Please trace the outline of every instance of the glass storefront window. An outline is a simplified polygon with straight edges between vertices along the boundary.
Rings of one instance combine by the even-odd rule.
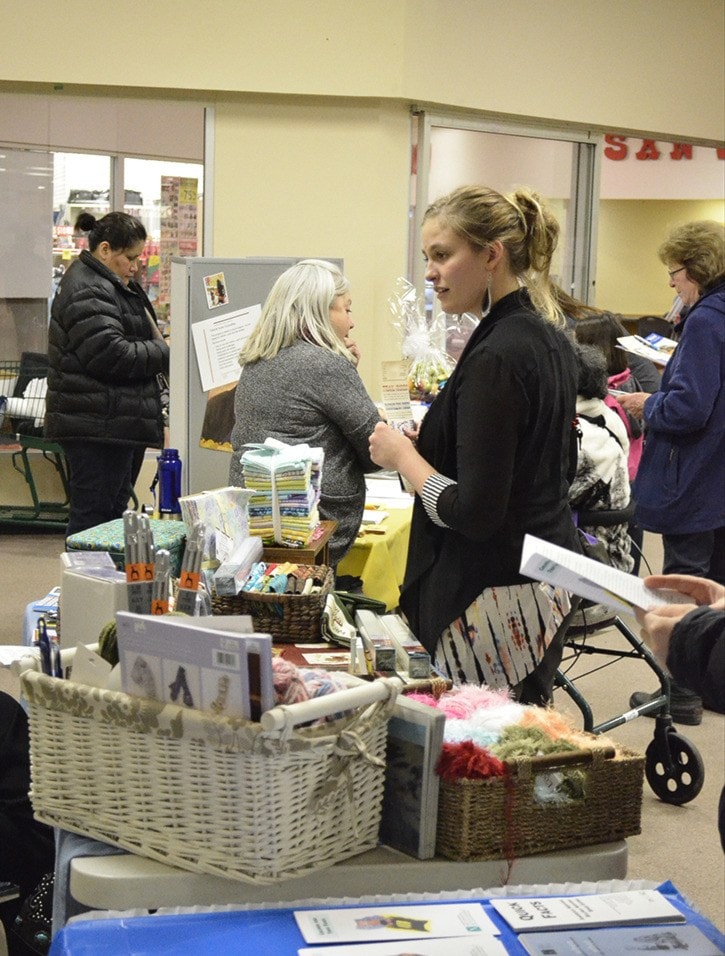
[[[126,158],[123,165],[123,177],[126,201],[125,211],[141,220],[145,225],[149,238],[142,259],[138,280],[144,287],[157,312],[161,324],[165,325],[168,320],[170,283],[170,261],[172,256],[195,256],[200,254],[202,239],[201,233],[202,213],[203,165],[190,163]]]
[[[53,295],[64,272],[87,243],[85,236],[75,235],[75,223],[81,212],[88,212],[99,218],[109,211],[112,164],[109,155],[65,153],[55,152],[53,156]]]
[[[201,248],[203,164],[76,153],[55,153],[53,191],[53,295],[64,272],[87,243],[86,235],[75,235],[75,226],[79,213],[86,211],[99,218],[116,207],[110,197],[123,195],[125,212],[141,220],[148,232],[148,240],[141,259],[137,280],[144,288],[155,307],[162,325],[168,321],[170,261],[172,255],[197,256]]]

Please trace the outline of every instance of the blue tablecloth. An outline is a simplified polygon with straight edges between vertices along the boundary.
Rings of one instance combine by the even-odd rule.
[[[256,956],[297,956],[299,948],[305,945],[290,908],[127,917],[73,922],[53,938],[50,956],[120,956],[157,956],[162,953],[166,956],[217,956],[221,953],[230,956],[252,953]],[[714,926],[689,906],[671,883],[665,883],[659,888],[682,913],[714,943],[713,953],[722,952],[725,939]],[[480,901],[491,918],[501,929],[501,940],[509,954],[525,956],[525,951],[514,934],[491,907],[487,898]],[[455,951],[455,940],[451,940],[451,952]],[[319,947],[320,956],[324,956],[325,948]],[[426,901],[426,905],[438,905],[433,901]],[[448,898],[439,902],[457,902]],[[396,910],[406,904],[396,903]]]

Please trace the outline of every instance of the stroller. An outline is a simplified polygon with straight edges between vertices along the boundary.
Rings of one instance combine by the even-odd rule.
[[[679,805],[690,802],[699,794],[704,783],[704,763],[696,747],[674,727],[670,711],[670,678],[643,641],[612,611],[603,617],[595,615],[590,604],[590,618],[587,622],[587,602],[583,601],[580,606],[583,625],[568,627],[564,642],[564,654],[554,685],[566,693],[581,712],[584,730],[594,734],[601,734],[644,715],[653,714],[655,718],[654,738],[645,751],[645,776],[655,795],[664,802]],[[577,680],[624,659],[640,659],[653,671],[660,685],[660,693],[638,707],[595,724],[591,706],[564,670],[585,655],[604,657],[604,662],[579,675]],[[581,527],[608,526],[631,520],[635,508],[633,503],[627,509],[614,511],[579,512],[578,522]],[[597,632],[614,627],[624,639],[629,648],[613,648],[595,642]]]

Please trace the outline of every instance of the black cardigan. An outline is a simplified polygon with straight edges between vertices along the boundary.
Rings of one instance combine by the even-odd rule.
[[[441,634],[486,587],[522,583],[519,569],[523,537],[527,532],[578,552],[577,538],[567,499],[568,479],[575,447],[573,428],[577,380],[576,360],[568,338],[536,314],[524,289],[502,298],[473,333],[448,383],[433,403],[424,420],[418,440],[418,451],[438,472],[457,482],[443,491],[438,502],[438,514],[449,527],[443,528],[431,522],[416,495],[401,606],[417,638],[432,653]]]

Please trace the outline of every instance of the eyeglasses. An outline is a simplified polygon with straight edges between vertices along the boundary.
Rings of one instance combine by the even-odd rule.
[[[668,275],[672,278],[677,274],[687,268],[688,267],[684,266],[671,271],[668,270]]]

